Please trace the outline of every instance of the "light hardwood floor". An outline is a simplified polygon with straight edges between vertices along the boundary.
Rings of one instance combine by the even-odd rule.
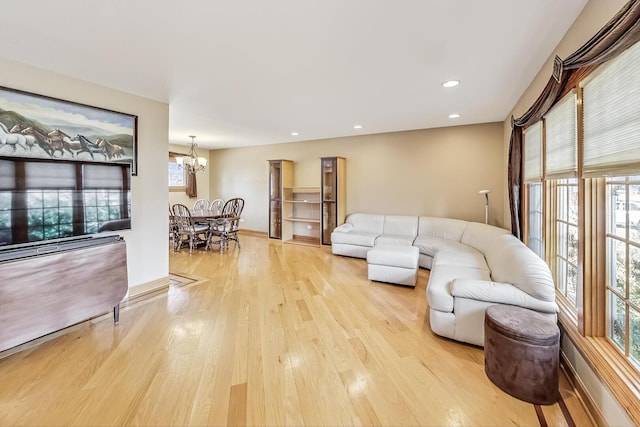
[[[189,285],[171,285],[168,291],[142,301],[132,302],[122,309],[118,326],[107,315],[75,327],[53,339],[0,360],[0,425],[63,425],[86,426],[129,425],[269,425],[273,426],[406,425],[540,426],[534,405],[514,399],[494,386],[484,374],[482,349],[437,337],[430,331],[425,293],[428,271],[420,270],[416,289],[368,282],[365,260],[333,256],[328,248],[288,245],[262,237],[241,235],[242,248],[223,253],[184,250],[170,256],[170,272],[201,279]],[[592,425],[563,375],[561,385],[562,395],[576,425]],[[549,426],[568,425],[558,404],[541,408]]]

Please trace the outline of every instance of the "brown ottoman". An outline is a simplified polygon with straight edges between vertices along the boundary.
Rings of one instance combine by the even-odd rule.
[[[559,327],[541,313],[519,307],[503,305],[494,305],[487,308],[485,316],[484,333],[485,372],[491,381],[505,392],[519,399],[536,404],[551,404],[557,401],[559,394],[558,388],[559,362]]]

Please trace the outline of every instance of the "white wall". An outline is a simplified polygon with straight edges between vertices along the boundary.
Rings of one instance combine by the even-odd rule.
[[[166,188],[168,180],[167,158],[168,146],[168,104],[150,100],[34,67],[0,58],[0,85],[8,87],[130,114],[138,115],[138,175],[132,178],[132,230],[117,233],[125,237],[127,245],[129,287],[135,286],[166,278],[168,274],[168,227],[167,205],[168,197]]]
[[[220,150],[211,150],[210,159],[213,172],[211,179],[211,193],[226,199],[237,196],[246,199],[243,215],[245,229],[266,232],[268,228],[268,159],[286,159],[294,161],[294,186],[320,186],[320,157],[342,156],[346,158],[347,213],[362,212],[449,217],[484,222],[484,198],[477,193],[482,189],[490,189],[490,224],[503,226],[503,210],[502,189],[507,185],[502,180],[502,123],[484,124],[368,135]]]

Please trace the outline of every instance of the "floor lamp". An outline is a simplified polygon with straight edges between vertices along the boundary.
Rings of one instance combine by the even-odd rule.
[[[488,224],[488,220],[489,202],[489,196],[490,190],[480,190],[479,193],[480,194],[485,196],[485,224]]]

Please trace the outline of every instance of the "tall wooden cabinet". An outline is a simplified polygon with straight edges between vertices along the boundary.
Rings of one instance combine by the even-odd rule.
[[[281,239],[284,243],[292,243],[316,245],[331,243],[330,236],[333,229],[344,221],[345,212],[344,157],[321,158],[321,168],[320,187],[296,187],[293,178],[293,162],[289,160],[269,160],[269,238]]]
[[[346,212],[346,160],[342,157],[323,157],[321,160],[321,190],[322,207],[321,230],[321,244],[326,245],[331,245],[331,234],[334,228],[344,223]]]
[[[282,203],[283,187],[292,187],[293,179],[293,162],[289,160],[269,160],[269,238],[282,239]]]

